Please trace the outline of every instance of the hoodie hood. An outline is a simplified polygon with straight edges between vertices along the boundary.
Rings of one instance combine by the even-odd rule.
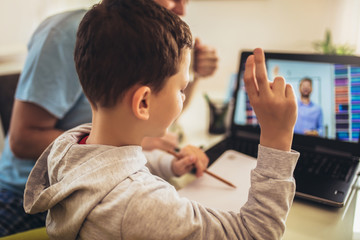
[[[55,140],[44,152],[37,161],[32,171],[29,176],[24,193],[24,208],[27,213],[33,214],[49,210],[46,222],[48,234],[55,239],[75,239],[83,222],[89,213],[114,187],[120,183],[130,175],[140,170],[146,163],[146,159],[140,146],[134,146],[118,147],[102,145],[81,145],[77,143],[83,136],[90,133],[91,128],[91,124],[85,124],[68,131]],[[106,175],[102,174],[107,171]]]

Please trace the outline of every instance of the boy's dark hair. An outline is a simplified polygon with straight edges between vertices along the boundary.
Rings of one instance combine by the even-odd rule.
[[[312,79],[308,77],[303,77],[305,78],[302,78],[300,82],[300,87],[301,85],[304,81],[306,81],[310,82],[311,87],[312,85]]]
[[[167,78],[177,73],[181,61],[182,49],[192,47],[192,37],[189,27],[178,16],[150,0],[104,0],[100,3],[95,5],[85,15],[79,26],[74,56],[77,72],[85,94],[94,107],[112,107],[121,98],[128,89],[137,84],[147,85],[156,93],[161,90]]]

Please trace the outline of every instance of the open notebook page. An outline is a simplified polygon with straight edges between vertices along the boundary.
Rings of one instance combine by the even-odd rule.
[[[202,177],[197,179],[178,191],[180,196],[189,198],[189,199],[194,200],[200,203],[204,206],[221,210],[232,211],[238,212],[243,204],[244,205],[247,200],[248,195],[248,191],[250,187],[250,171],[256,167],[256,159],[247,155],[231,150],[227,150],[210,166],[208,170],[234,184],[237,188],[233,188],[205,173]]]

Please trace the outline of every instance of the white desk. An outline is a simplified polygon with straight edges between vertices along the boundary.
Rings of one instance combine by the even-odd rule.
[[[316,239],[336,240],[341,239],[351,239],[356,240],[360,239],[360,205],[359,182],[357,188],[353,190],[352,194],[346,205],[342,208],[333,208],[311,203],[300,199],[295,199],[286,222],[287,227],[285,232],[284,239],[294,240],[299,239],[315,240]]]
[[[288,240],[342,240],[360,240],[360,195],[359,191],[360,185],[360,179],[347,204],[342,208],[332,208],[299,199],[295,199],[288,216],[286,224],[287,226],[283,239]],[[208,110],[205,102],[200,92],[195,95],[190,107],[185,110],[178,121],[182,127],[185,134],[184,144],[187,143],[208,147],[220,140],[223,136],[208,134],[207,130],[208,124]],[[196,178],[192,176],[186,175],[179,179],[174,183],[179,189]]]

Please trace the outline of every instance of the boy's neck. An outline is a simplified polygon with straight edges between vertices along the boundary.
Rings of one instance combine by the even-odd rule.
[[[131,114],[124,109],[123,110],[113,109],[100,109],[97,111],[93,111],[92,128],[88,138],[86,142],[88,144],[92,144],[109,145],[119,147],[119,146],[136,145],[140,145],[143,138],[140,130],[139,132],[137,128],[138,123]]]

